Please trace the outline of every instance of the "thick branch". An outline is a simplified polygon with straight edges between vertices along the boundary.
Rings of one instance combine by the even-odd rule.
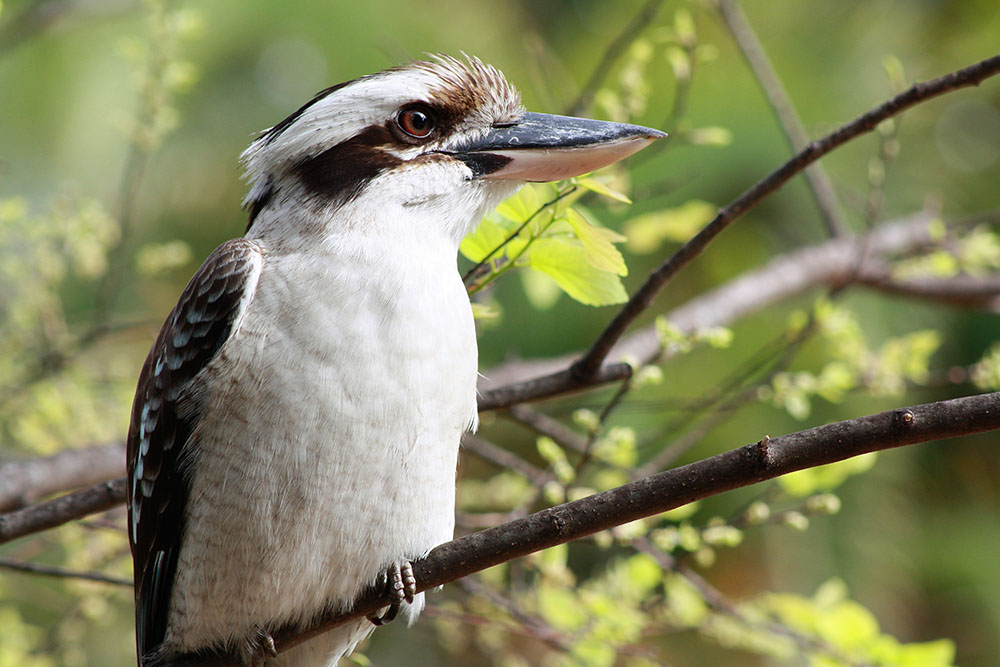
[[[63,451],[50,457],[8,463],[0,467],[0,512],[24,506],[40,498],[63,491],[95,484],[123,475],[125,467],[125,449],[123,443]]]
[[[625,363],[610,363],[599,367],[589,379],[576,376],[568,368],[548,375],[486,391],[481,391],[478,403],[480,411],[506,408],[517,404],[574,392],[597,385],[625,379],[631,376],[632,367]]]
[[[982,276],[961,275],[947,278],[916,278],[901,280],[894,279],[885,271],[860,272],[857,279],[859,283],[887,293],[930,301],[943,301],[950,304],[996,312],[1000,311],[1000,277],[994,275]]]
[[[931,81],[915,84],[907,90],[820,139],[809,144],[786,163],[746,191],[718,213],[714,219],[664,263],[650,274],[646,281],[630,299],[587,352],[571,366],[572,374],[580,378],[589,378],[597,372],[613,346],[635,320],[648,308],[656,294],[685,266],[701,253],[716,236],[760,201],[816,160],[859,135],[872,131],[879,123],[925,100],[960,88],[979,84],[983,80],[1000,72],[1000,54]]]
[[[771,479],[794,471],[847,459],[861,454],[918,443],[1000,429],[1000,391],[900,409],[831,424],[772,439],[766,438],[756,443],[648,477],[614,489],[542,511],[497,527],[474,533],[435,548],[426,558],[413,563],[418,590],[426,591],[483,569],[635,520],[660,513],[712,495]],[[278,650],[283,651],[351,619],[376,611],[387,603],[374,593],[360,597],[350,612],[331,613],[318,620],[312,628],[302,633],[286,628],[273,634]]]
[[[741,317],[756,312],[782,300],[817,287],[838,284],[852,276],[856,268],[860,247],[864,247],[867,258],[878,261],[884,256],[909,253],[933,243],[929,228],[932,217],[921,213],[897,222],[884,224],[862,239],[838,239],[799,249],[777,257],[758,269],[747,272],[709,292],[704,293],[666,314],[667,319],[683,331],[688,333],[701,328],[730,325]],[[512,361],[485,371],[479,385],[481,410],[491,409],[500,396],[530,395],[533,400],[546,397],[541,390],[551,390],[550,396],[563,393],[561,381],[573,381],[573,388],[613,381],[618,378],[605,379],[600,372],[592,381],[584,382],[565,371],[575,358],[573,354],[541,360]],[[649,326],[622,338],[608,355],[614,360],[631,357],[648,363],[661,352],[655,329]]]
[[[101,483],[83,490],[68,494],[53,500],[10,513],[0,515],[0,544],[28,535],[53,528],[75,519],[110,509],[125,502],[125,478],[119,479]]]

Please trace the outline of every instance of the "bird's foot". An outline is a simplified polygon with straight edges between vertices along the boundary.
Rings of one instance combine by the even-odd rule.
[[[243,662],[253,667],[264,667],[269,659],[273,659],[278,655],[273,637],[265,630],[259,628],[255,630],[253,637],[249,639],[246,654],[248,658]]]
[[[367,617],[370,622],[376,626],[380,626],[390,622],[396,617],[403,602],[412,603],[416,594],[416,583],[411,562],[407,560],[403,560],[392,563],[383,575],[384,581],[384,591],[390,602],[388,609],[382,614],[374,613]]]

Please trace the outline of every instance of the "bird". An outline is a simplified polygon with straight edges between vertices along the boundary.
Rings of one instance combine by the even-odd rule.
[[[518,92],[498,69],[464,53],[462,58],[435,54],[328,88],[253,140],[241,157],[249,190],[243,203],[250,219],[245,235],[218,246],[196,271],[160,330],[140,371],[127,441],[128,528],[134,568],[138,664],[144,667],[222,662],[289,667],[335,665],[378,625],[401,613],[411,624],[424,606],[423,593],[416,594],[410,563],[453,537],[457,458],[461,434],[477,426],[478,345],[469,299],[457,270],[457,245],[482,217],[526,182],[556,181],[593,171],[634,153],[665,133],[635,125],[526,112]],[[271,634],[280,628],[301,628],[326,610],[344,610],[373,585],[386,591],[386,608],[276,654]]]

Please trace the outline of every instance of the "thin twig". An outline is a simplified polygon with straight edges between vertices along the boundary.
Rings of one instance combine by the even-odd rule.
[[[810,143],[790,160],[739,196],[671,257],[649,275],[646,281],[624,306],[587,352],[571,366],[571,374],[579,378],[587,378],[596,373],[615,343],[635,320],[647,309],[658,292],[684,267],[700,254],[715,237],[741,216],[807,166],[839,146],[860,135],[871,131],[881,122],[927,99],[964,87],[977,85],[985,79],[1000,72],[1000,54],[930,81],[915,84],[905,91],[820,139]]]
[[[655,546],[651,541],[644,537],[632,539],[631,544],[639,551],[651,556],[657,561],[663,570],[673,572],[687,580],[700,594],[708,606],[715,611],[732,617],[752,628],[758,628],[775,635],[786,637],[794,641],[800,651],[805,653],[820,651],[840,657],[832,647],[819,639],[802,634],[783,624],[748,618],[736,604],[731,601],[720,591],[699,575],[683,564],[682,560],[676,558]]]
[[[462,446],[472,453],[504,469],[511,469],[521,474],[537,486],[542,486],[554,478],[551,474],[529,463],[515,454],[488,441],[481,437],[467,433],[462,436]]]
[[[470,280],[477,278],[481,268],[485,265],[499,252],[523,231],[534,218],[547,208],[576,191],[576,187],[571,187],[564,191],[559,193],[551,200],[543,204],[536,210],[513,232],[495,248],[491,251],[480,261],[463,275],[463,283],[467,285]]]
[[[461,580],[460,585],[469,595],[488,599],[494,606],[505,610],[523,627],[529,631],[531,635],[539,639],[558,651],[565,652],[569,651],[571,644],[564,636],[542,619],[523,610],[513,601],[483,583],[473,576]]]
[[[717,0],[717,6],[720,14],[751,69],[767,99],[792,150],[799,151],[805,147],[809,140],[808,136],[781,81],[773,67],[756,34],[736,0]],[[822,165],[816,163],[806,168],[804,172],[810,190],[831,236],[842,237],[847,234],[847,226],[844,220],[835,190]]]
[[[28,574],[53,577],[78,579],[132,588],[133,584],[131,579],[120,578],[96,572],[75,571],[55,566],[24,562],[6,558],[0,558],[0,568],[11,570]]]
[[[737,391],[721,402],[706,401],[699,407],[699,411],[704,411],[715,406],[709,418],[692,430],[663,449],[649,461],[638,469],[635,476],[641,478],[658,472],[676,460],[702,439],[709,431],[732,417],[740,407],[754,399],[759,385],[770,383],[777,374],[787,368],[800,348],[816,331],[814,315],[806,325],[789,341],[784,333],[766,347],[770,353],[763,359],[749,363],[745,367],[734,372],[730,378],[721,383],[724,388],[719,394],[720,398],[731,391]],[[750,386],[746,386],[748,379],[760,371],[765,363],[770,365],[765,376]]]
[[[590,462],[592,455],[594,446],[607,420],[616,407],[617,407],[632,388],[632,378],[628,377],[622,382],[611,398],[603,407],[598,416],[596,427],[592,430],[588,436],[582,455],[577,462],[574,468],[578,476],[585,466]]]
[[[566,113],[571,116],[583,113],[590,105],[598,90],[616,62],[643,30],[649,26],[659,13],[663,0],[649,0],[608,46],[575,101],[567,108]]]
[[[521,404],[512,406],[505,414],[513,420],[539,433],[550,438],[558,444],[581,453],[586,449],[586,439],[578,433],[558,420],[530,406]]]

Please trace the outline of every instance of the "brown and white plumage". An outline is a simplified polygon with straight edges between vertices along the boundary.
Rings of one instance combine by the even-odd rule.
[[[456,245],[480,217],[525,180],[552,180],[598,167],[641,148],[660,133],[643,128],[523,113],[519,97],[500,72],[478,61],[439,57],[374,74],[328,89],[256,140],[243,156],[251,188],[245,202],[252,219],[246,236],[218,247],[191,280],[153,345],[140,376],[128,440],[130,533],[135,567],[138,648],[141,664],[178,664],[224,654],[275,665],[332,665],[372,630],[368,620],[354,622],[274,658],[266,655],[268,632],[304,623],[328,607],[345,608],[394,563],[417,558],[452,537],[456,463],[460,434],[476,423],[476,339],[469,303],[455,267]],[[412,621],[424,600],[419,596],[402,610]]]

